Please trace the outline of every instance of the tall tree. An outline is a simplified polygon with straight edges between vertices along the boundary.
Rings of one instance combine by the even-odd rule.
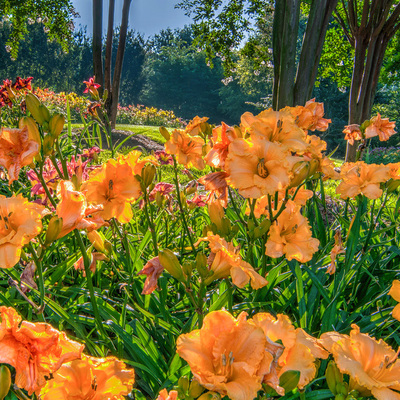
[[[103,0],[93,0],[93,68],[97,83],[98,83],[107,90],[108,96],[106,104],[108,117],[110,120],[112,128],[115,128],[117,110],[119,95],[122,70],[127,35],[129,12],[131,0],[124,0],[122,12],[122,16],[121,25],[119,31],[119,42],[114,66],[114,70],[112,74],[112,49],[115,1],[110,0],[108,14],[108,24],[106,44],[106,51],[103,70],[102,39],[102,24],[103,4]]]
[[[352,77],[349,101],[349,124],[359,124],[370,118],[374,98],[385,53],[390,40],[400,27],[400,2],[396,0],[341,0],[334,15],[344,32],[348,41],[354,49],[354,57]],[[347,145],[346,161],[354,161],[358,144]]]

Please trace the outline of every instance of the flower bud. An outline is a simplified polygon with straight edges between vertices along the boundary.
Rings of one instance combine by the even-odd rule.
[[[43,119],[43,122],[47,122],[47,124],[50,120],[50,113],[48,109],[45,105],[41,104],[39,106],[39,112],[40,112]]]
[[[51,155],[53,151],[54,143],[54,138],[50,135],[46,135],[43,141],[43,154],[46,156]]]
[[[101,235],[95,230],[92,231],[87,233],[87,236],[90,241],[94,247],[97,251],[102,253],[106,253],[105,244],[103,239]]]
[[[190,397],[195,398],[199,397],[203,392],[206,389],[196,380],[192,380],[192,381],[190,384],[188,393]]]
[[[283,387],[285,391],[285,395],[286,394],[290,392],[296,388],[299,382],[300,378],[300,372],[296,370],[288,370],[281,375],[279,379],[279,386]]]
[[[182,269],[184,273],[186,276],[190,276],[192,272],[193,268],[193,261],[184,261],[182,265]]]
[[[159,252],[159,259],[162,266],[175,278],[179,281],[183,281],[184,279],[182,268],[177,258],[174,253],[170,250],[169,249],[165,249]]]
[[[48,224],[47,233],[46,231],[45,245],[47,246],[55,241],[60,233],[62,229],[63,225],[63,219],[56,216],[53,216],[50,220]]]
[[[345,382],[338,382],[336,385],[336,392],[345,396],[345,398],[348,394],[348,384]]]
[[[208,205],[208,211],[210,218],[211,222],[215,224],[218,230],[221,230],[222,224],[222,220],[224,217],[224,210],[220,202],[216,201]]]
[[[335,396],[335,400],[346,400],[346,396],[340,393]]]
[[[11,373],[9,369],[6,365],[1,365],[0,368],[0,400],[4,399],[8,393],[11,386]]]
[[[198,399],[199,400],[221,400],[221,397],[219,393],[210,391],[201,395]]]
[[[26,126],[28,130],[29,138],[33,140],[38,143],[41,148],[41,139],[37,124],[36,124],[35,120],[31,117],[23,116],[19,122],[19,128],[22,129]]]
[[[297,187],[298,186],[309,176],[310,168],[310,163],[306,161],[300,161],[294,164],[292,171],[293,173],[293,177],[290,183],[289,188]]]
[[[159,128],[160,133],[167,141],[170,140],[170,134],[166,128],[162,126],[160,127]]]
[[[331,391],[334,395],[337,394],[336,385],[343,382],[343,376],[339,370],[335,362],[334,361],[330,361],[326,369],[325,376],[328,386]]]
[[[35,120],[41,125],[45,120],[42,116],[41,111],[40,113],[39,107],[41,104],[40,100],[32,93],[27,93],[25,98],[26,106],[28,110],[32,115]]]
[[[196,182],[192,181],[186,188],[185,191],[187,196],[191,195],[192,194],[196,193],[197,189],[197,185]]]
[[[156,169],[154,165],[150,164],[147,164],[142,170],[141,175],[142,181],[142,185],[144,190],[148,187],[150,186],[154,179],[156,173]]]
[[[387,184],[387,189],[388,193],[390,193],[397,189],[400,185],[400,180],[396,180],[390,179]]]
[[[182,376],[184,377],[180,377],[178,381],[178,387],[185,393],[186,393],[189,387],[189,380],[187,376]]]
[[[155,200],[158,207],[162,207],[163,201],[163,197],[160,192],[156,192],[155,196]]]
[[[49,122],[49,132],[54,138],[58,138],[62,131],[64,127],[65,121],[65,116],[59,113],[54,113]]]

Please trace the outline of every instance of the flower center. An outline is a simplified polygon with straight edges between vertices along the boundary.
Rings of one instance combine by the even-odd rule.
[[[108,185],[108,189],[106,193],[106,200],[109,201],[114,199],[115,197],[113,191],[113,184],[114,186],[113,180],[110,179]]]
[[[229,351],[228,358],[224,352],[221,356],[221,360],[220,371],[218,371],[218,375],[221,375],[226,377],[226,381],[228,381],[232,375],[233,373],[233,365],[234,359],[232,351]]]
[[[3,210],[0,210],[0,236],[3,237],[7,236],[11,230],[12,230],[11,225],[9,218],[11,217],[12,213],[13,212],[9,212],[8,214],[3,212]]]
[[[257,166],[257,173],[260,177],[264,178],[268,177],[269,173],[266,167],[265,166],[265,162],[264,158],[261,158],[258,163]]]

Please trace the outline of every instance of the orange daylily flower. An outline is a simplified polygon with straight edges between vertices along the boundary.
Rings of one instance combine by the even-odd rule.
[[[0,165],[6,168],[8,172],[9,180],[10,185],[14,181],[18,179],[19,173],[21,168],[32,163],[34,158],[39,153],[39,144],[31,137],[29,135],[28,127],[26,125],[21,129],[2,128],[0,132]]]
[[[253,289],[258,289],[268,284],[268,283],[262,276],[257,273],[251,265],[243,260],[240,255],[240,248],[234,246],[231,242],[229,243],[218,235],[215,235],[209,232],[207,237],[200,239],[197,244],[202,241],[208,241],[211,252],[209,259],[210,269],[214,274],[205,280],[206,286],[217,279],[221,279],[230,276],[232,277],[232,281],[237,287],[242,288],[250,282]]]
[[[135,379],[135,374],[133,369],[127,369],[125,364],[114,357],[100,358],[96,358],[83,355],[82,359],[73,361],[62,365],[60,369],[54,374],[54,378],[48,381],[46,385],[41,391],[39,396],[39,400],[124,400],[126,396],[131,393]]]
[[[328,158],[328,157],[324,156],[319,162],[319,166],[318,170],[323,173],[323,180],[326,181],[327,179],[338,180],[340,179],[340,173],[335,170],[335,165],[333,161]]]
[[[261,388],[262,377],[269,371],[273,356],[265,351],[267,340],[262,329],[258,327],[250,320],[246,320],[246,313],[242,312],[237,319],[225,311],[213,311],[205,317],[202,328],[179,336],[177,343],[177,354],[187,361],[196,380],[205,388],[220,393],[222,397],[226,395],[233,400],[253,400]]]
[[[395,122],[390,122],[388,118],[381,118],[381,116],[378,112],[377,115],[370,120],[370,123],[365,130],[365,137],[370,138],[375,136],[379,136],[380,141],[387,141],[390,137],[396,133],[395,129]]]
[[[285,255],[289,261],[295,259],[300,262],[305,262],[310,261],[314,253],[318,250],[319,242],[317,239],[313,238],[308,221],[300,212],[300,206],[296,205],[293,201],[289,200],[284,211],[280,214],[275,222],[270,227],[268,239],[266,243],[266,255],[275,258]]]
[[[399,302],[394,308],[392,312],[392,317],[400,321],[400,281],[398,280],[394,280],[392,284],[391,288],[388,294],[389,295],[396,301]]]
[[[186,132],[179,130],[174,130],[171,135],[169,140],[165,144],[165,149],[167,153],[177,156],[177,162],[189,168],[192,166],[200,170],[204,169],[205,165],[203,158],[203,151],[204,141],[199,137],[193,137],[189,136]]]
[[[216,201],[220,202],[222,206],[226,208],[228,203],[228,185],[227,181],[228,173],[221,171],[217,172],[214,172],[202,177],[198,180],[205,188],[205,190],[210,191],[207,201],[207,203],[211,203]]]
[[[89,232],[107,224],[100,215],[100,213],[103,209],[103,205],[91,206],[93,205],[88,206],[86,198],[83,193],[74,190],[74,184],[70,181],[60,181],[57,191],[57,196],[61,199],[56,209],[57,216],[62,219],[63,222],[61,231],[57,237],[59,239],[75,229],[85,229]],[[93,217],[87,217],[92,213]]]
[[[159,395],[157,398],[157,400],[177,400],[178,396],[178,392],[175,390],[171,390],[169,393],[166,389],[162,389],[159,393]]]
[[[281,143],[284,148],[296,152],[302,152],[306,150],[307,144],[305,141],[305,132],[296,124],[294,118],[288,110],[274,111],[272,109],[268,109],[255,116],[249,112],[244,113],[241,118],[241,126],[252,136],[261,137],[273,142]]]
[[[238,189],[240,194],[247,198],[258,198],[264,195],[272,194],[287,187],[291,179],[290,171],[293,157],[279,144],[271,142],[265,139],[259,138],[254,140],[237,139],[232,142],[229,149],[229,153],[225,164],[226,170],[229,175],[229,180],[232,186]]]
[[[229,126],[223,122],[222,122],[221,126],[214,128],[212,132],[213,132],[212,141],[213,145],[211,149],[207,154],[205,158],[206,163],[211,166],[215,168],[224,168],[226,158],[228,154],[229,145],[233,140],[237,138],[237,134],[234,128]]]
[[[0,268],[11,268],[19,261],[22,247],[30,242],[30,240],[40,234],[42,227],[42,218],[46,212],[44,206],[35,203],[31,203],[20,194],[9,198],[0,195]]]
[[[359,125],[357,124],[346,125],[343,131],[344,135],[345,133],[345,138],[343,139],[347,140],[351,145],[353,145],[355,140],[356,141],[363,139],[363,136]]]
[[[108,220],[114,217],[121,223],[126,223],[130,221],[133,215],[131,207],[131,203],[140,197],[141,193],[140,183],[134,174],[140,174],[144,164],[138,160],[140,152],[134,151],[125,156],[121,156],[117,160],[109,159],[102,167],[91,172],[88,180],[82,185],[82,190],[89,202],[103,207],[103,209],[99,214],[103,219]]]
[[[46,377],[49,377],[60,368],[62,364],[80,357],[84,346],[67,338],[64,332],[60,332],[48,324],[44,323],[33,323],[26,321],[21,322],[22,319],[16,311],[12,308],[3,307],[0,307],[0,363],[10,364],[16,369],[15,383],[18,387],[27,391],[29,395],[36,393],[46,384]]]
[[[307,159],[321,159],[323,156],[322,152],[326,151],[327,147],[327,143],[319,137],[315,135],[307,135],[305,139],[305,140],[308,145],[307,149],[304,153],[304,157]]]
[[[331,124],[331,119],[327,119],[323,118],[324,114],[324,107],[323,103],[315,102],[315,98],[314,98],[306,102],[305,106],[288,107],[295,118],[296,124],[301,128],[305,130],[317,131],[326,131],[328,128],[330,122]]]
[[[164,269],[160,262],[158,256],[148,261],[141,271],[138,272],[138,275],[147,275],[142,293],[143,294],[151,294],[157,287],[157,281]]]
[[[332,249],[330,255],[331,259],[331,263],[326,272],[331,275],[333,275],[336,271],[336,257],[340,254],[346,253],[342,243],[342,241],[341,232],[339,228],[335,233],[335,245]]]
[[[188,124],[185,128],[185,132],[191,136],[199,136],[199,135],[202,131],[202,124],[204,124],[208,121],[209,117],[203,117],[195,116]]]
[[[317,371],[316,362],[317,358],[327,359],[328,354],[318,342],[318,340],[309,335],[301,328],[295,329],[288,317],[282,314],[278,314],[276,318],[270,314],[266,313],[258,313],[253,318],[254,323],[263,330],[267,340],[266,352],[273,356],[273,361],[270,371],[264,377],[263,381],[276,390],[277,394],[284,395],[284,389],[279,386],[279,379],[282,374],[288,371],[300,371],[300,376],[298,387],[299,389],[303,389],[315,376]]]
[[[359,327],[353,323],[352,330],[349,335],[340,334],[335,332],[328,332],[321,335],[320,342],[333,356],[339,370],[343,373],[350,375],[349,389],[359,391],[363,397],[368,397],[372,394],[377,400],[400,399],[400,369],[399,350],[397,353],[382,340],[377,341],[369,336],[361,333]]]
[[[400,162],[398,163],[390,163],[386,165],[390,168],[390,175],[391,179],[396,180],[400,180]]]
[[[378,199],[382,194],[382,190],[380,187],[380,183],[385,182],[390,179],[390,167],[385,165],[369,164],[360,161],[355,163],[345,163],[341,169],[341,174],[342,181],[336,189],[336,193],[340,194],[342,199],[353,198],[361,193],[370,199]]]

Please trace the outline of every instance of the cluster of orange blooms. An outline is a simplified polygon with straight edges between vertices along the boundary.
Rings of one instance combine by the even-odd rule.
[[[285,394],[284,388],[279,385],[280,379],[286,372],[297,370],[300,374],[297,388],[302,389],[313,380],[318,369],[318,359],[326,359],[331,353],[341,373],[350,374],[350,390],[356,390],[364,396],[373,395],[379,400],[398,399],[397,391],[400,387],[400,361],[396,352],[381,340],[377,341],[365,334],[361,334],[357,325],[352,325],[352,330],[349,336],[332,332],[323,333],[319,340],[311,336],[300,328],[295,329],[288,317],[282,314],[276,316],[266,313],[255,314],[251,319],[246,319],[247,315],[244,311],[236,319],[227,311],[216,311],[207,315],[202,328],[180,336],[177,342],[177,353],[187,361],[196,380],[207,389],[227,396],[233,400],[254,399],[264,383],[276,391],[280,396]]]
[[[113,357],[103,358],[95,358],[82,354],[85,345],[68,339],[64,332],[59,332],[47,323],[33,323],[26,321],[21,322],[21,318],[13,308],[0,307],[0,363],[6,363],[15,368],[15,384],[28,392],[28,395],[36,394],[39,399],[44,400],[58,399],[95,400],[122,399],[131,392],[135,381],[134,369],[127,369],[125,364]]]

